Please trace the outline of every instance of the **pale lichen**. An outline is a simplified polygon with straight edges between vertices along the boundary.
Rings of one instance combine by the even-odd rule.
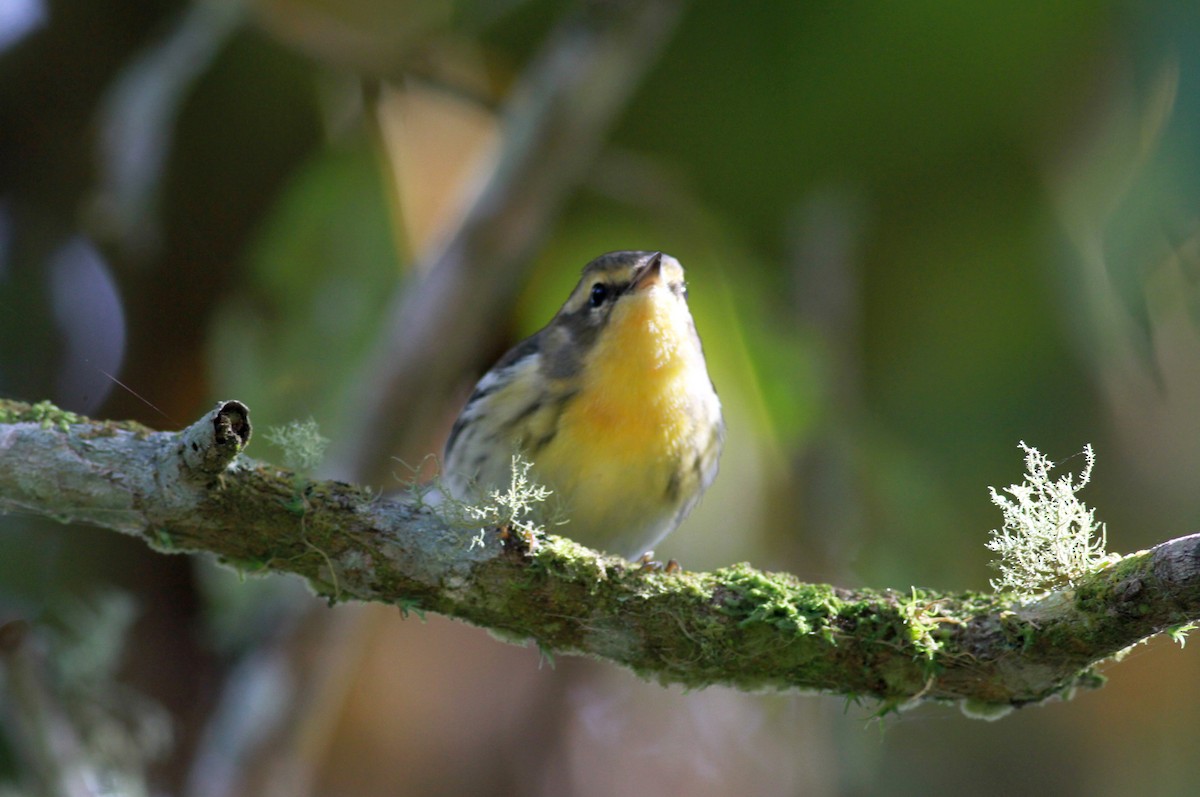
[[[1074,474],[1068,474],[1053,482],[1049,476],[1055,465],[1036,449],[1022,442],[1020,446],[1025,452],[1026,477],[1024,483],[1011,485],[1001,494],[994,488],[989,488],[992,502],[1003,512],[1003,527],[992,531],[987,547],[1000,555],[991,565],[1000,571],[1000,577],[990,581],[994,589],[1022,594],[1033,594],[1075,584],[1083,576],[1112,561],[1105,552],[1106,532],[1104,524],[1095,521],[1094,512],[1075,496],[1089,483],[1096,456],[1089,444],[1083,449],[1085,464],[1077,483]]]
[[[330,441],[320,434],[319,427],[316,421],[310,417],[305,421],[292,421],[285,425],[268,427],[265,433],[266,440],[282,451],[284,465],[301,474],[309,474],[320,465]]]
[[[529,549],[535,548],[537,540],[545,534],[545,528],[534,520],[536,506],[543,503],[552,495],[552,490],[531,480],[528,474],[533,464],[514,453],[511,464],[512,476],[509,487],[505,490],[491,490],[485,502],[466,506],[465,511],[468,517],[488,527],[497,527],[520,537]]]
[[[435,507],[437,514],[449,527],[474,530],[470,548],[486,547],[488,529],[497,529],[505,536],[516,536],[531,553],[546,535],[546,529],[542,521],[546,515],[543,506],[554,492],[529,477],[533,463],[514,453],[511,462],[511,481],[506,489],[491,489],[474,501],[465,501],[454,497],[435,479],[434,488],[422,500]],[[436,501],[429,501],[429,495],[437,495]]]

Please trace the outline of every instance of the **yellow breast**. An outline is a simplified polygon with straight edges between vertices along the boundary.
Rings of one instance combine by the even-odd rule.
[[[635,296],[624,297],[588,357],[579,391],[564,409],[555,438],[538,456],[534,465],[541,478],[554,489],[570,522],[564,533],[583,542],[604,547],[616,536],[649,536],[674,520],[682,503],[700,489],[700,476],[690,464],[698,455],[698,447],[708,445],[719,410],[685,303],[662,286],[655,286]]]

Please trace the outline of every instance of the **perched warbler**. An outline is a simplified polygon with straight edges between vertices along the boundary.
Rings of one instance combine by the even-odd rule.
[[[449,434],[444,457],[443,480],[452,495],[464,501],[510,485],[514,452],[531,462],[531,477],[554,492],[549,501],[566,524],[555,530],[583,544],[634,559],[646,554],[681,523],[716,476],[724,435],[721,407],[707,371],[701,344],[688,308],[683,269],[676,259],[658,252],[622,251],[604,254],[585,266],[580,282],[548,325],[507,352],[478,383]]]

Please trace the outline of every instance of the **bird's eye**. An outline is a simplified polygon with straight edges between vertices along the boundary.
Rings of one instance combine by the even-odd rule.
[[[596,308],[602,305],[610,295],[610,287],[602,283],[596,283],[592,288],[589,297],[589,307]]]

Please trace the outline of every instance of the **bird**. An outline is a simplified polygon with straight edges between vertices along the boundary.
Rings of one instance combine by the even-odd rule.
[[[478,382],[451,429],[444,451],[442,481],[452,496],[466,502],[511,485],[516,453],[528,464],[531,479],[550,490],[554,516],[566,521],[554,531],[592,548],[648,563],[654,547],[679,526],[715,479],[726,434],[721,405],[707,369],[702,345],[688,306],[683,266],[672,256],[656,251],[613,251],[589,261],[571,295],[545,327],[508,350]]]

